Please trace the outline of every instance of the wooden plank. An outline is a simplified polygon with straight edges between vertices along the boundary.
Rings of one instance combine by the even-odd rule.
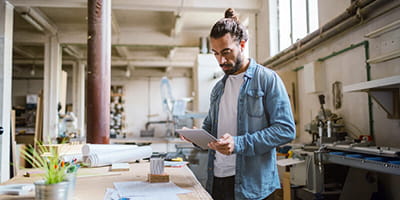
[[[12,110],[11,113],[11,142],[12,160],[13,172],[13,176],[16,176],[18,173],[19,166],[18,165],[18,158],[16,144],[16,135],[15,131],[16,127],[16,117],[15,110]]]
[[[284,172],[283,185],[282,183],[283,187],[283,200],[291,200],[291,196],[290,179],[290,172]]]
[[[34,144],[35,150],[36,148],[36,142],[42,142],[43,140],[43,133],[42,135],[43,127],[43,91],[40,91],[38,98],[36,112],[35,127]]]

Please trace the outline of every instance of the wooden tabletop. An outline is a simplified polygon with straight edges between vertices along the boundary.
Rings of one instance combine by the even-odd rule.
[[[78,175],[75,192],[73,200],[89,200],[87,199],[96,200],[103,200],[107,188],[114,188],[113,184],[114,182],[133,181],[145,181],[150,170],[149,161],[143,161],[139,163],[134,163],[130,165],[130,171],[114,172],[110,172],[109,167],[89,168],[82,168],[78,170]],[[192,192],[184,194],[179,194],[178,196],[181,200],[204,199],[212,199],[211,197],[201,185],[187,166],[179,168],[172,168],[166,167],[165,172],[170,175],[170,181],[184,189],[191,190]],[[32,183],[36,180],[41,179],[41,177],[37,175],[31,175],[33,176],[28,178],[26,177],[18,176],[0,185],[9,184],[28,183]],[[0,199],[34,199],[34,195],[33,192],[26,196],[12,196],[0,195]],[[34,172],[35,170],[30,169],[29,171]]]

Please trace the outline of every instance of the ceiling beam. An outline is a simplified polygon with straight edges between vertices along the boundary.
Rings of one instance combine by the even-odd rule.
[[[25,57],[30,58],[35,58],[35,57],[34,53],[25,49],[23,49],[20,47],[16,45],[13,45],[13,50],[17,53]]]
[[[82,59],[83,57],[83,53],[78,47],[70,45],[64,45],[63,50],[65,52],[71,56],[77,59]]]
[[[188,68],[192,68],[194,65],[194,61],[175,61],[163,60],[151,61],[129,60],[112,60],[111,64],[113,67],[122,66],[128,66],[132,69],[139,67],[146,67],[150,68],[159,67],[173,67]],[[43,64],[43,60],[31,59],[14,59],[12,64],[18,64],[22,65],[35,63],[36,64],[41,65]],[[73,64],[77,61],[75,60],[64,60],[63,59],[62,64]],[[86,59],[80,59],[85,63]]]
[[[120,31],[120,27],[115,15],[113,11],[111,14],[111,20],[112,24],[111,22],[112,28],[112,32],[115,34],[119,35]]]
[[[112,45],[121,45],[125,46],[134,45],[141,45],[170,46],[187,46],[194,47],[198,46],[198,39],[203,35],[208,33],[208,30],[203,32],[199,31],[190,32],[190,34],[182,34],[177,36],[173,38],[168,35],[158,32],[121,32],[118,37],[114,36],[112,38]],[[59,42],[63,44],[87,44],[87,32],[65,31],[58,34]],[[25,41],[30,39],[26,37],[28,36],[21,36],[17,39],[25,40]],[[18,32],[14,34],[19,34]]]
[[[130,53],[127,47],[125,46],[115,46],[115,48],[119,55],[124,58],[129,58]]]
[[[180,8],[184,10],[203,11],[223,11],[229,7],[236,8],[240,11],[257,11],[261,8],[260,0],[249,0],[245,1],[241,0],[217,0],[219,1],[211,0],[185,0],[182,6],[182,0],[163,0],[141,1],[113,0],[112,3],[112,8],[122,10],[140,10],[163,11],[178,11]],[[73,8],[87,8],[87,0],[50,0],[9,0],[10,3],[17,7],[21,6],[42,7],[50,7]]]
[[[46,39],[46,37],[44,34],[38,33],[29,32],[23,31],[17,31],[19,32],[14,32],[13,38],[14,44],[41,44],[45,43]]]

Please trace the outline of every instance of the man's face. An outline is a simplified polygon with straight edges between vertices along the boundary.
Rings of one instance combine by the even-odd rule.
[[[243,64],[243,59],[241,54],[242,50],[242,48],[238,41],[234,41],[234,40],[230,34],[229,33],[219,38],[212,38],[210,39],[212,50],[220,66],[225,73],[225,74],[229,75],[236,74]]]

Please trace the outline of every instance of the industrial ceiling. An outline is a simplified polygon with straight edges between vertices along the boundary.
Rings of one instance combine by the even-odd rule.
[[[260,8],[260,0],[217,0],[154,0],[150,1],[130,0],[112,0],[112,65],[114,69],[120,67],[128,67],[132,69],[147,68],[163,68],[167,70],[178,68],[192,68],[199,50],[200,38],[208,35],[212,25],[223,16],[225,9],[231,7],[236,9],[240,14],[240,18],[244,21],[251,15],[257,13]],[[8,0],[15,8],[14,16],[13,55],[14,71],[18,72],[30,66],[40,67],[43,63],[44,45],[49,34],[57,35],[63,50],[63,65],[67,65],[77,61],[86,61],[87,25],[87,0]]]

